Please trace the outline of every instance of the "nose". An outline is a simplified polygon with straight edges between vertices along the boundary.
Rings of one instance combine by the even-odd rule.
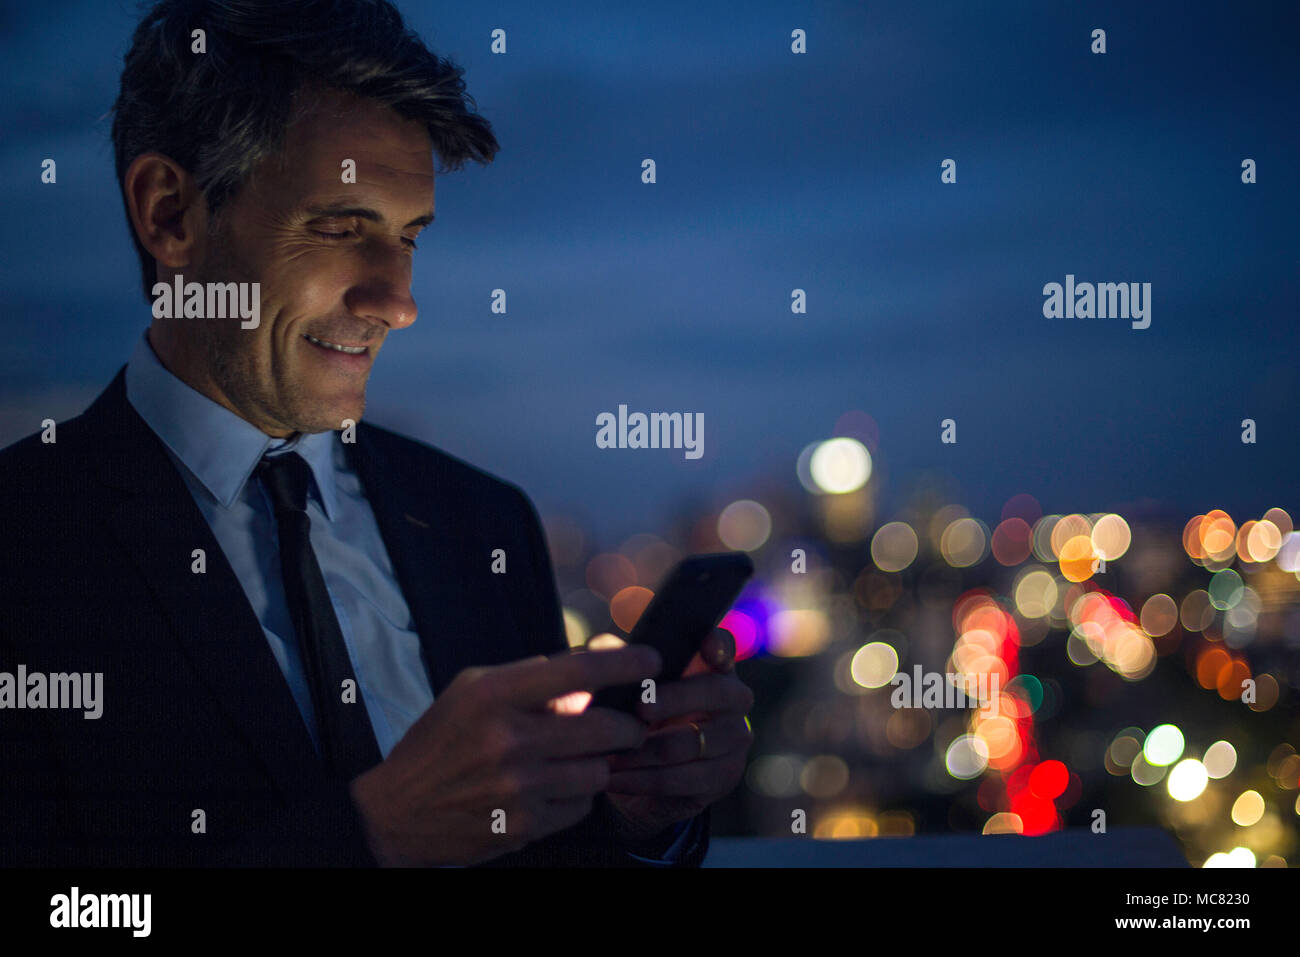
[[[345,293],[345,304],[353,315],[387,326],[390,330],[406,328],[416,321],[418,309],[410,289],[412,268],[410,253],[385,249],[376,251],[367,257],[364,276]]]

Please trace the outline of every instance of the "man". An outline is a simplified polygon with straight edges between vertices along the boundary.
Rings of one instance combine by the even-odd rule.
[[[410,288],[416,235],[434,219],[433,152],[450,168],[491,160],[498,147],[487,122],[466,108],[460,69],[428,52],[387,2],[187,3],[163,0],[141,22],[125,62],[113,131],[118,176],[154,319],[125,367],[84,415],[0,451],[0,491],[9,507],[0,577],[8,591],[0,634],[0,671],[12,677],[0,686],[0,852],[9,864],[699,864],[708,845],[708,806],[736,786],[751,738],[746,713],[753,697],[731,670],[734,649],[716,632],[681,679],[660,675],[656,702],[632,716],[586,705],[592,691],[658,674],[655,652],[633,646],[568,654],[543,532],[523,491],[439,451],[363,422],[366,380],[386,337],[417,319]],[[95,707],[67,707],[76,690]]]

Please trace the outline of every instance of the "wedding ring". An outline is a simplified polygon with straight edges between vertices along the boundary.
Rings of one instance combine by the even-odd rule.
[[[694,722],[688,722],[688,726],[694,729],[698,738],[698,752],[695,760],[699,760],[703,758],[706,750],[706,741],[704,733],[698,724]]]

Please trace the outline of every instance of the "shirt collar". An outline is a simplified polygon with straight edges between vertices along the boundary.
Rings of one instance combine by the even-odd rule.
[[[333,432],[298,433],[287,439],[274,439],[231,411],[191,388],[163,366],[149,343],[145,333],[137,343],[126,370],[126,388],[128,401],[169,449],[223,507],[229,508],[238,498],[263,455],[296,451],[309,464],[326,518],[332,522],[336,516],[337,500],[333,466]]]

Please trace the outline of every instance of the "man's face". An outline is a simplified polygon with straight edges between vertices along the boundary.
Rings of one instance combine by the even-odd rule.
[[[283,162],[265,161],[218,214],[200,262],[182,271],[186,282],[260,282],[261,323],[255,329],[242,329],[238,320],[154,320],[188,324],[178,375],[272,436],[340,429],[346,419],[359,420],[364,410],[366,381],[388,331],[411,325],[417,316],[410,290],[414,238],[433,217],[434,183],[431,141],[424,126],[377,103],[329,89],[294,101],[307,107],[287,128]],[[355,161],[355,183],[344,183],[344,160]]]

